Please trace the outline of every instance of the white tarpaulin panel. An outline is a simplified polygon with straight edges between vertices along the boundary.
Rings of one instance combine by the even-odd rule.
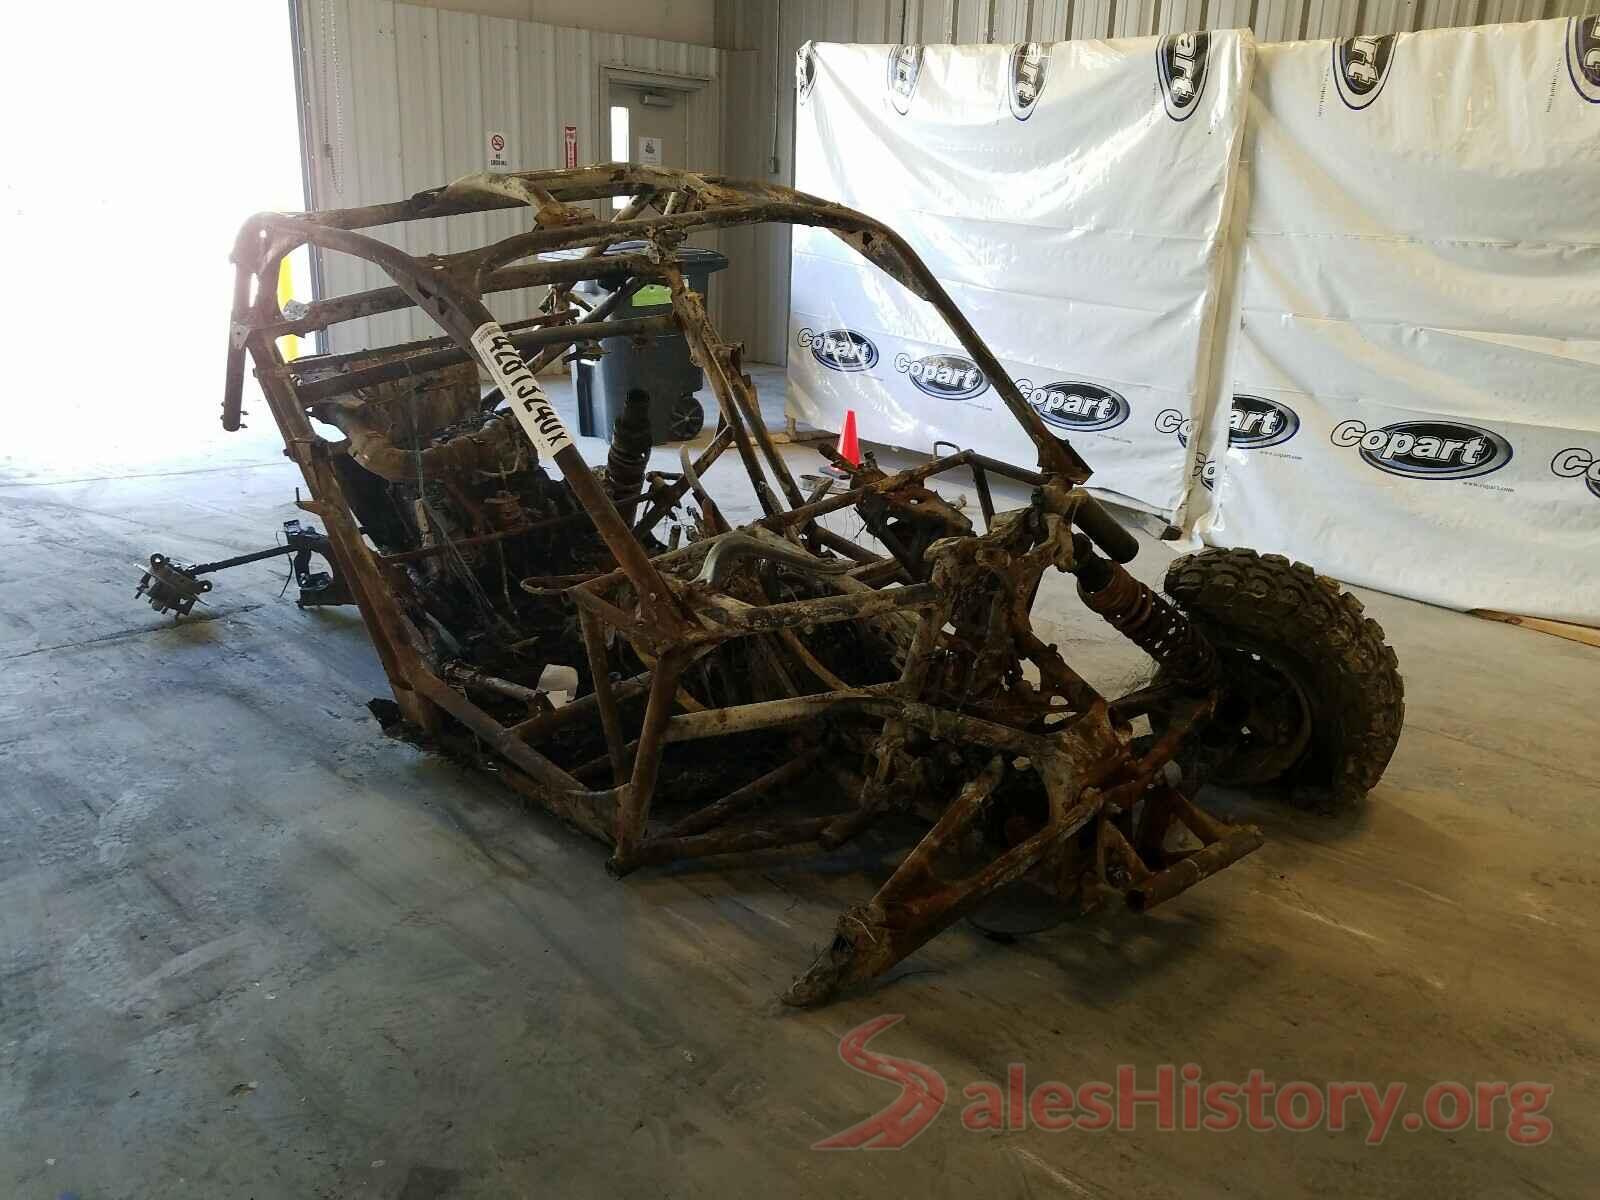
[[[1194,454],[1169,433],[1208,408],[1219,266],[1254,46],[1247,32],[1214,32],[1145,39],[1003,46],[806,46],[799,57],[796,186],[881,219],[908,239],[1047,422],[1066,435],[1095,470],[1094,486],[1171,519],[1183,503]],[[856,411],[862,438],[923,451],[942,439],[1031,466],[1034,449],[934,311],[825,231],[795,229],[788,380],[791,410],[820,427],[838,429],[847,408]]]
[[[1213,422],[1214,497],[1200,530],[1209,543],[1252,546],[1305,559],[1340,579],[1459,608],[1481,607],[1594,623],[1600,618],[1600,299],[1600,42],[1594,17],[1582,19],[1261,47],[1255,73],[1245,154],[1250,210],[1231,358],[1235,399],[1231,435]]]

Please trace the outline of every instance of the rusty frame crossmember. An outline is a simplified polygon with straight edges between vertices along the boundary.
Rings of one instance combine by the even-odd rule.
[[[1124,570],[1138,545],[1081,486],[1091,472],[1068,442],[1053,435],[920,259],[895,232],[862,214],[783,187],[615,163],[581,169],[472,176],[393,204],[250,219],[240,231],[222,424],[239,428],[247,356],[312,497],[301,505],[324,521],[332,557],[362,613],[411,736],[471,755],[515,789],[610,847],[615,874],[653,864],[798,845],[840,846],[891,813],[925,812],[934,823],[875,896],[842,916],[832,941],[785,997],[794,1004],[822,1003],[843,985],[877,975],[1009,883],[1026,878],[1091,904],[1116,894],[1138,909],[1166,900],[1261,844],[1256,829],[1223,825],[1194,806],[1173,759],[1217,704],[1215,657],[1183,616]],[[342,457],[383,479],[445,479],[520,432],[507,420],[485,435],[402,452],[372,430],[356,392],[479,360],[472,335],[493,319],[484,296],[528,286],[550,288],[541,316],[503,327],[529,375],[515,402],[542,404],[533,376],[567,352],[612,337],[682,332],[719,402],[720,428],[697,458],[633,496],[613,495],[568,438],[552,456],[604,558],[594,572],[523,579],[527,594],[558,597],[577,620],[589,683],[578,699],[554,708],[541,688],[440,653],[421,630],[427,606],[411,570],[439,547],[377,548],[358,521]],[[753,383],[685,280],[674,251],[691,233],[768,221],[825,228],[935,309],[1037,448],[1038,470],[1019,469],[967,450],[888,476],[871,464],[851,469],[842,494],[806,496],[763,422]],[[1073,572],[1083,601],[1151,654],[1160,670],[1155,683],[1117,699],[1103,696],[1032,632],[1028,612],[1044,571]],[[669,823],[653,816],[666,748],[696,742],[712,762],[727,742],[763,730],[791,737],[792,756]],[[445,336],[367,354],[284,361],[275,339],[411,306],[424,310]],[[532,229],[462,254],[411,256],[361,229],[518,206],[532,210]],[[389,276],[392,285],[280,312],[275,284],[282,258],[303,244],[369,261]],[[772,698],[719,707],[699,701],[685,681],[734,642],[749,643],[784,684]],[[896,672],[853,686],[812,651],[817,629],[853,622],[895,649]],[[742,459],[763,516],[743,529],[730,529],[701,477],[729,447]],[[949,472],[971,473],[987,525],[983,534],[924,485]],[[646,282],[670,289],[670,317],[613,318],[618,305]],[[655,530],[691,494],[701,510],[695,540],[664,549]],[[598,729],[599,757],[564,764],[544,751],[582,725]],[[997,515],[987,481],[997,472],[1033,486],[1029,507]],[[810,582],[802,599],[772,599],[752,580],[767,567]],[[822,520],[843,511],[867,524],[887,554],[843,537]],[[627,282],[591,310],[570,293],[574,283],[600,277]],[[477,535],[451,549],[526,537],[564,517]],[[629,197],[612,221],[598,219],[591,203]],[[342,443],[317,433],[312,416],[340,425]],[[621,241],[643,242],[642,252],[603,255]],[[554,262],[539,255],[574,248],[583,253]],[[854,750],[862,770],[837,764]],[[829,791],[844,802],[815,809]]]

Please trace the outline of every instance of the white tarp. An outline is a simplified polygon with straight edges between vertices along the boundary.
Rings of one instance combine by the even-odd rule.
[[[1095,471],[1093,485],[1137,506],[1173,519],[1187,492],[1194,452],[1163,430],[1190,422],[1209,407],[1219,268],[1254,44],[1246,31],[1129,40],[961,47],[809,45],[800,52],[795,186],[878,217],[907,238],[1045,419],[1068,436]],[[861,438],[924,451],[943,439],[1031,466],[1034,449],[934,311],[824,231],[795,229],[788,379],[791,410],[820,427],[838,429],[846,409],[856,410]]]
[[[1207,439],[1215,495],[1199,529],[1208,543],[1247,545],[1304,559],[1337,578],[1457,608],[1488,608],[1594,623],[1600,618],[1600,325],[1600,38],[1594,18],[1268,46],[1257,57],[1244,159],[1249,203],[1237,325],[1228,321],[1235,400],[1231,446],[1217,421]]]

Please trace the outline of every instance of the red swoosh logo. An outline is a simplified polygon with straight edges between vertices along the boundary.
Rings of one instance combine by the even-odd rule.
[[[904,1014],[890,1014],[874,1018],[849,1031],[839,1042],[839,1059],[854,1070],[898,1085],[901,1090],[899,1097],[871,1117],[814,1144],[812,1149],[901,1149],[925,1130],[946,1102],[946,1083],[938,1072],[926,1064],[873,1051],[866,1045],[879,1033],[904,1019]]]

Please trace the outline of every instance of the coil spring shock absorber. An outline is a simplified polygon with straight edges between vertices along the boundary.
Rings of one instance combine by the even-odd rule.
[[[650,396],[644,389],[634,388],[627,392],[624,406],[614,422],[607,460],[606,477],[607,489],[614,502],[638,495],[643,484],[645,470],[652,447]],[[637,501],[617,505],[623,520],[631,525],[636,506]]]
[[[1078,579],[1078,592],[1084,603],[1148,654],[1177,684],[1200,691],[1210,686],[1217,672],[1216,656],[1209,642],[1195,629],[1186,616],[1149,587],[1132,576],[1121,564],[1096,556],[1087,538],[1080,534],[1074,536],[1075,563],[1072,569]]]

